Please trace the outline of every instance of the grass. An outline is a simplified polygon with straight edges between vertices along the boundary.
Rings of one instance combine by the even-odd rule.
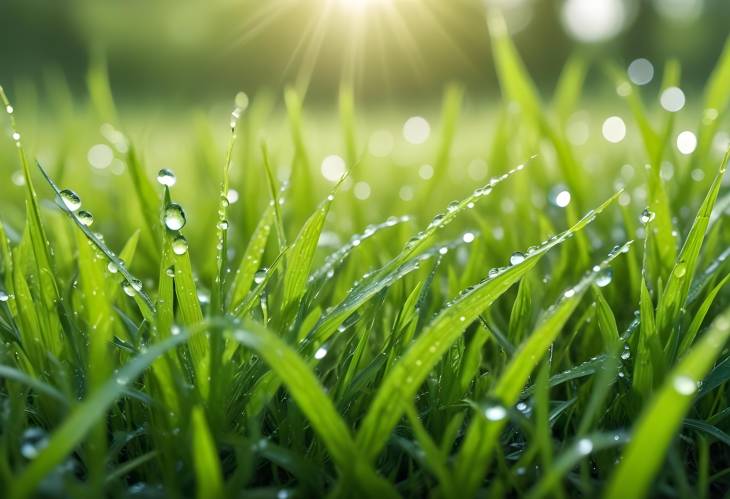
[[[431,146],[398,145],[386,158],[369,155],[352,89],[340,90],[339,115],[322,117],[323,142],[314,141],[302,97],[286,90],[284,122],[265,93],[247,102],[240,95],[229,124],[197,115],[191,141],[167,120],[168,137],[134,137],[136,118],[117,110],[102,66],[89,69],[89,106],[77,111],[59,80],[53,82],[47,124],[34,127],[22,104],[4,117],[15,137],[0,152],[3,164],[20,170],[2,187],[0,237],[0,419],[0,487],[7,497],[373,497],[508,497],[715,497],[730,489],[729,353],[730,318],[727,154],[712,145],[717,132],[727,128],[730,91],[730,42],[701,93],[702,104],[673,114],[656,105],[658,93],[681,82],[678,65],[668,61],[660,86],[641,89],[628,82],[620,65],[576,57],[568,61],[551,100],[539,94],[497,16],[488,20],[504,102],[484,129],[479,116],[466,112],[462,87],[447,88]],[[581,145],[570,137],[577,112],[605,116],[604,106],[629,120],[629,136],[617,145],[596,137]],[[115,152],[109,168],[89,173],[74,164],[98,138],[100,130]],[[321,152],[340,150],[350,170],[339,182],[325,182],[316,170]],[[620,89],[618,97],[582,96],[588,73]],[[678,154],[673,141],[683,125],[698,131],[698,145],[691,155]],[[492,180],[467,180],[465,157],[485,158]],[[178,175],[155,174],[158,150]],[[433,174],[415,181],[412,166],[430,161]],[[89,220],[65,188],[78,192]]]

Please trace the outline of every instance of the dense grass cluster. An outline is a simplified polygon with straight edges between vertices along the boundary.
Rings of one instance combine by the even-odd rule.
[[[589,62],[578,56],[567,63],[552,100],[541,99],[498,19],[490,20],[490,32],[505,103],[487,131],[473,115],[459,121],[463,92],[457,85],[446,91],[435,149],[403,148],[381,159],[367,153],[350,89],[341,90],[338,133],[329,134],[327,147],[312,142],[296,91],[286,91],[287,145],[276,132],[260,133],[272,103],[265,97],[236,100],[227,148],[218,143],[217,126],[198,116],[195,141],[171,140],[169,164],[146,162],[131,127],[118,118],[103,69],[89,71],[90,110],[79,113],[55,84],[53,127],[39,128],[35,141],[57,144],[50,155],[39,144],[38,163],[27,155],[23,116],[0,91],[13,141],[2,149],[0,254],[0,485],[5,497],[398,497],[515,497],[706,497],[723,495],[730,487],[730,355],[725,345],[730,333],[730,233],[725,152],[713,147],[730,99],[730,43],[694,107],[677,114],[659,108],[657,94],[680,83],[679,67],[668,61],[660,86],[639,90],[614,62],[591,66],[617,90],[608,105],[632,118],[627,139],[615,145],[596,137],[579,146],[568,139],[575,112],[603,112],[580,101]],[[115,153],[111,168],[82,174],[76,162],[101,131]],[[320,177],[313,149],[341,149],[350,173],[329,185]],[[681,155],[674,146],[678,119],[693,124],[699,140],[693,154]],[[477,182],[465,174],[466,156],[484,158],[492,178]],[[426,160],[432,165],[425,180],[414,180],[413,169]],[[287,182],[274,165],[291,160]]]

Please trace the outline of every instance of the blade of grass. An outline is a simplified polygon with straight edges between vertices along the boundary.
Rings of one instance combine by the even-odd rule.
[[[697,383],[703,379],[722,350],[730,334],[730,308],[714,320],[708,331],[671,372],[659,390],[642,413],[632,432],[631,441],[623,454],[623,458],[611,477],[604,495],[607,499],[628,499],[645,497],[649,490],[653,479],[660,468],[670,444],[693,401],[697,388]]]
[[[491,391],[491,396],[506,408],[517,402],[521,391],[532,371],[564,326],[581,300],[584,294],[614,259],[629,249],[630,242],[625,245],[612,251],[604,261],[594,267],[574,286],[565,291],[556,304],[549,309],[541,319],[531,335],[519,348],[495,386]],[[460,490],[470,496],[474,494],[484,476],[500,433],[506,422],[505,420],[492,421],[484,417],[478,417],[472,420],[454,465],[454,483],[459,484]]]

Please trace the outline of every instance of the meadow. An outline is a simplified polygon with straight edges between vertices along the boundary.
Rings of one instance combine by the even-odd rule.
[[[703,87],[683,89],[679,64],[596,60],[579,54],[567,61],[552,93],[539,92],[499,19],[490,20],[491,43],[502,96],[481,100],[456,83],[446,88],[441,103],[422,109],[361,109],[351,87],[341,87],[335,112],[310,109],[297,90],[234,95],[227,103],[147,117],[142,109],[115,103],[103,63],[88,68],[86,97],[79,102],[56,76],[38,93],[21,86],[0,90],[4,135],[0,156],[0,488],[8,498],[49,497],[560,497],[726,497],[730,486],[730,352],[730,225],[729,153],[730,41]],[[588,78],[603,90],[586,89]]]

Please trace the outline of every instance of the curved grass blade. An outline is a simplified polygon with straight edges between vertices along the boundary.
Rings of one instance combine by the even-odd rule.
[[[52,398],[65,406],[69,405],[69,401],[61,392],[51,385],[40,380],[22,371],[7,365],[0,364],[0,378],[12,380],[23,384],[39,392]]]
[[[402,401],[412,398],[423,381],[443,355],[462,334],[467,325],[476,320],[481,313],[531,269],[532,269],[547,251],[562,243],[593,220],[615,199],[616,195],[588,214],[575,225],[563,233],[548,240],[527,255],[524,261],[516,265],[500,269],[446,306],[441,312],[423,331],[403,356],[387,375],[361,425],[357,437],[358,446],[367,459],[372,460],[385,444],[392,429],[402,414],[403,408]]]
[[[613,250],[601,264],[595,266],[574,286],[565,291],[556,304],[550,307],[541,319],[532,334],[520,347],[490,393],[491,397],[505,407],[509,407],[516,403],[522,389],[534,368],[558,335],[586,292],[617,256],[628,251],[630,242]],[[472,420],[454,466],[454,481],[467,496],[473,495],[483,478],[502,429],[507,424],[505,420],[492,421],[483,416]]]
[[[559,484],[562,477],[583,460],[587,458],[591,453],[615,447],[626,443],[630,440],[626,434],[619,432],[615,433],[595,433],[581,438],[572,444],[560,454],[538,483],[525,495],[526,499],[534,499],[545,497],[549,491]]]
[[[109,260],[130,284],[134,283],[138,281],[127,269],[123,261],[112,251],[86,226],[77,217],[64,203],[59,203],[60,208],[72,219],[84,234]],[[135,294],[135,297],[139,296],[141,300],[135,300],[142,304],[141,308],[146,318],[151,319],[154,315],[155,311],[155,307],[150,297],[141,287]],[[61,191],[39,162],[36,163],[39,169],[54,192],[57,196],[61,196]]]
[[[284,278],[284,286],[282,310],[287,310],[291,306],[299,302],[304,292],[315,252],[326,217],[334,197],[334,191],[324,200],[304,224],[288,252],[286,270]]]
[[[245,297],[250,290],[252,284],[256,273],[260,267],[262,257],[265,250],[275,213],[274,204],[270,204],[266,209],[260,219],[249,241],[236,273],[231,287],[230,304],[229,311],[235,309]]]
[[[720,189],[730,156],[730,148],[724,156],[718,172],[697,214],[665,287],[657,308],[656,324],[658,332],[667,345],[673,344],[679,331],[675,326],[681,310],[685,303],[696,268],[699,255],[712,211]]]
[[[127,385],[133,381],[159,357],[176,346],[180,345],[207,328],[208,324],[202,324],[197,327],[174,336],[148,347],[146,351],[133,358],[119,372],[86,398],[82,403],[75,407],[64,421],[53,433],[47,446],[17,477],[13,484],[10,494],[11,499],[23,499],[32,495],[40,480],[64,459],[84,438],[106,413],[113,402],[125,392]]]
[[[730,274],[727,274],[707,295],[706,297],[695,314],[687,330],[682,337],[678,352],[678,355],[682,355],[693,343],[708,312],[718,294],[729,281],[730,283]]]
[[[664,460],[668,448],[692,403],[697,390],[697,385],[706,375],[721,352],[730,335],[730,308],[715,319],[707,332],[670,373],[666,380],[649,404],[643,411],[632,432],[631,442],[624,452],[623,457],[611,478],[604,496],[608,499],[628,499],[645,497],[655,476]]]
[[[193,408],[191,420],[192,442],[192,452],[196,478],[198,499],[220,499],[224,497],[223,478],[216,447],[203,411],[199,405]]]
[[[356,480],[359,485],[373,493],[383,493],[390,497],[396,495],[391,486],[377,476],[372,468],[363,459],[351,436],[350,431],[316,377],[301,357],[282,340],[263,326],[255,323],[247,323],[234,331],[233,338],[240,343],[258,352],[265,361],[287,387],[289,392],[316,432],[327,448],[333,460],[346,479]]]

